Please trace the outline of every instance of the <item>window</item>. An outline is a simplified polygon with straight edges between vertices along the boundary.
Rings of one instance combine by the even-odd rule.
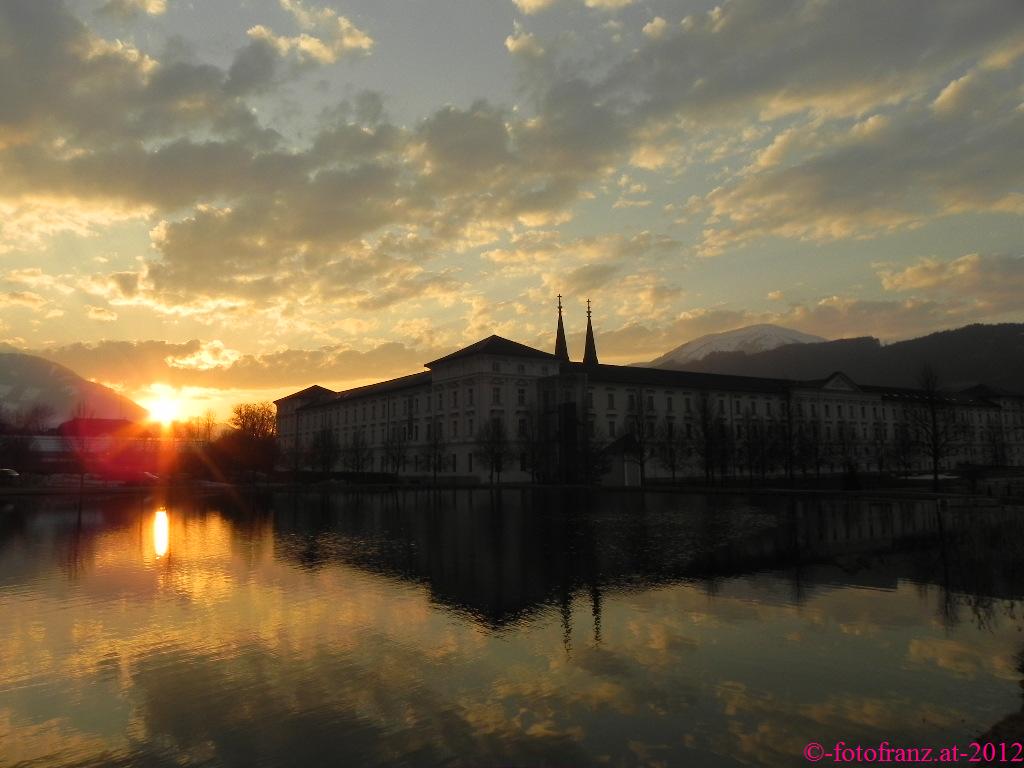
[[[592,391],[588,391],[586,395],[586,404],[589,409],[593,409],[594,405],[594,399]]]
[[[494,387],[492,390],[492,405],[501,405],[501,387]]]
[[[454,420],[451,423],[451,430],[450,434],[452,438],[457,437],[458,433],[458,422]]]
[[[667,412],[672,413],[673,411],[673,399],[671,395],[668,394],[666,404]]]
[[[451,393],[451,408],[458,408],[458,390],[453,390]]]
[[[685,433],[688,438],[692,436],[692,426],[690,423],[686,423],[685,428]]]
[[[653,395],[648,395],[647,400],[647,409],[649,410],[653,410],[655,406],[654,405],[654,399]]]
[[[526,372],[526,369],[524,364],[519,364],[517,368],[518,373],[522,374]]]
[[[735,406],[734,410],[736,413],[740,413],[741,409],[741,404],[738,400],[734,402],[734,406]]]
[[[685,412],[688,414],[691,413],[691,401],[689,397],[686,397],[684,401]]]
[[[827,417],[831,416],[830,415],[830,405],[826,403],[825,405],[824,403],[824,415]]]
[[[474,434],[474,419],[470,416],[467,423],[468,429],[468,435],[471,436]]]
[[[492,361],[492,371],[496,373],[500,373],[501,371],[501,366],[500,362],[496,361]]]
[[[467,464],[468,472],[473,473],[473,456],[472,452],[467,454]]]
[[[627,396],[627,409],[631,411],[636,409],[636,397],[634,393],[630,392]]]
[[[607,393],[607,409],[615,409],[615,400],[614,393]]]
[[[415,424],[413,427],[413,434],[414,440],[418,441],[419,439],[419,424]]]
[[[525,388],[519,388],[517,391],[517,404],[520,406],[526,406],[526,392]]]
[[[443,407],[443,393],[438,391],[437,396],[437,409],[442,411]]]
[[[522,437],[526,436],[527,432],[527,422],[525,418],[520,418],[518,421],[518,436]]]
[[[467,392],[467,400],[468,406],[474,406],[474,389],[470,388]]]
[[[520,471],[527,472],[527,454],[524,452],[520,452]]]
[[[608,433],[609,437],[615,437],[616,424],[614,420],[608,420]]]

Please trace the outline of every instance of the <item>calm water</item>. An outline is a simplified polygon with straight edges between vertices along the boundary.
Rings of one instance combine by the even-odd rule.
[[[108,765],[806,765],[800,752],[807,741],[923,745],[963,744],[1021,708],[1024,572],[1024,511],[941,509],[930,503],[607,495],[591,500],[571,494],[460,492],[347,496],[280,496],[252,501],[160,498],[0,503],[0,765]]]

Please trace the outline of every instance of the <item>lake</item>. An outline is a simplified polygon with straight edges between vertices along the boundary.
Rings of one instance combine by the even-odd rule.
[[[461,490],[455,491],[205,498],[184,496],[0,500],[0,765],[11,766],[318,766],[548,766],[807,765],[802,752],[807,742],[966,747],[970,740],[1021,709],[1024,668],[1024,511],[923,501],[856,498]]]

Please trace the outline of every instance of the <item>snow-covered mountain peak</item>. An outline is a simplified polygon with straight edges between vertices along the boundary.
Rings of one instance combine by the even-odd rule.
[[[785,345],[822,342],[825,338],[771,324],[757,324],[723,332],[708,334],[684,343],[648,364],[655,367],[675,367],[700,360],[715,352],[739,352],[750,354],[774,349]]]

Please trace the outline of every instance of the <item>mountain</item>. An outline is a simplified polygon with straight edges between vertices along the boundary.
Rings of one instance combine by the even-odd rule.
[[[136,403],[107,387],[84,379],[68,368],[36,356],[20,353],[0,353],[0,405],[9,413],[28,408],[36,404],[45,404],[54,410],[49,426],[53,426],[70,418],[78,410],[95,418],[121,418],[140,422],[148,417],[147,411]]]
[[[669,367],[694,371],[779,378],[808,379],[821,378],[837,370],[843,371],[859,383],[914,387],[923,365],[930,365],[937,373],[943,388],[965,388],[978,382],[1024,393],[1024,323],[1009,323],[993,325],[977,324],[885,345],[875,338],[868,337],[785,346],[759,353],[717,352],[692,363]]]
[[[688,342],[672,350],[648,364],[654,367],[662,367],[673,368],[701,360],[711,354],[725,352],[752,354],[766,351],[793,344],[802,344],[826,341],[821,337],[770,324],[758,324],[724,332],[708,334]]]

